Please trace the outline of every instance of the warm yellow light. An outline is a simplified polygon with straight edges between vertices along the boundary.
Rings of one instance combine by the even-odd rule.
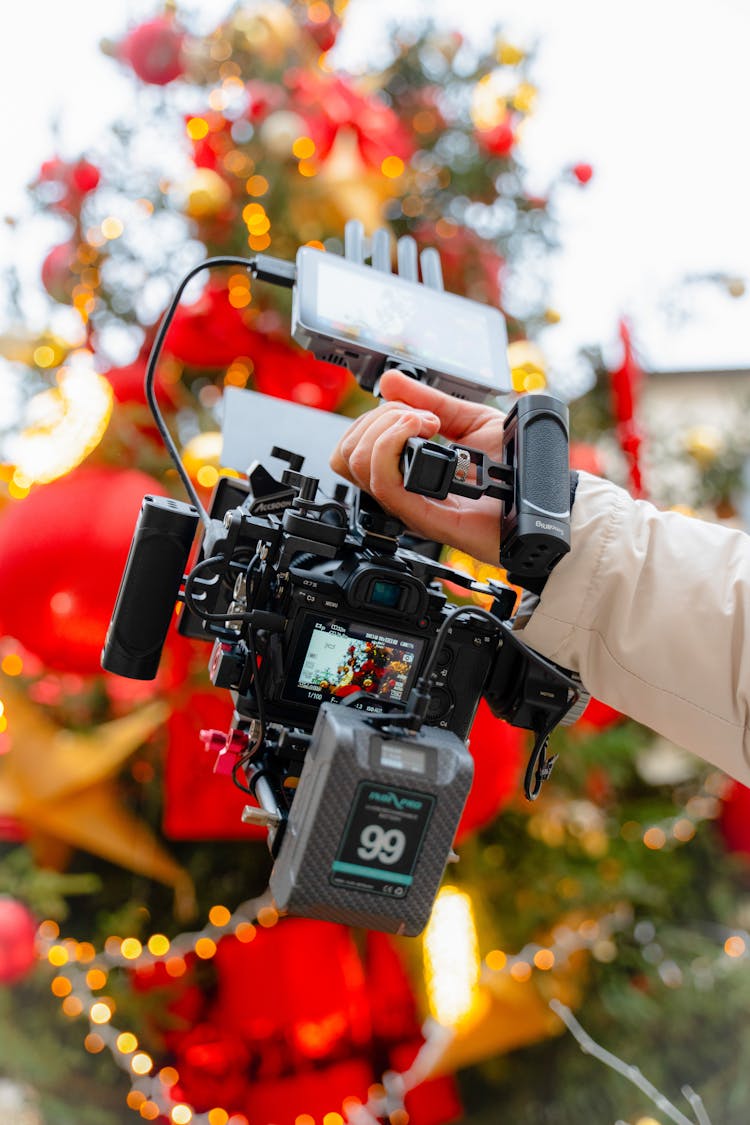
[[[146,1100],[146,1096],[141,1090],[133,1089],[126,1095],[126,1102],[129,1108],[137,1111]]]
[[[322,24],[326,22],[331,17],[331,11],[325,0],[314,0],[309,5],[307,9],[307,17],[311,22]]]
[[[162,956],[167,953],[170,947],[169,939],[164,934],[153,934],[148,940],[147,946],[150,953],[156,956]]]
[[[246,191],[250,196],[257,197],[264,195],[268,190],[270,185],[267,179],[261,175],[257,174],[249,177],[246,183]]]
[[[248,238],[248,244],[251,249],[261,252],[266,250],[271,245],[271,239],[268,234],[260,235],[255,235],[251,234]]]
[[[172,1121],[177,1125],[187,1125],[192,1120],[193,1114],[189,1106],[182,1104],[178,1104],[173,1107],[171,1114]]]
[[[116,239],[122,235],[124,228],[122,221],[116,217],[111,216],[104,219],[101,224],[101,232],[105,239],[110,240]]]
[[[208,1121],[209,1125],[227,1125],[229,1118],[228,1113],[223,1108],[217,1107],[208,1111]]]
[[[67,949],[61,945],[53,945],[48,952],[47,957],[50,964],[57,967],[61,967],[69,962],[69,955]]]
[[[394,155],[392,155],[385,158],[381,164],[381,172],[388,178],[396,178],[402,175],[405,169],[404,160]]]
[[[521,49],[511,43],[501,39],[498,43],[496,49],[496,57],[501,64],[511,66],[517,65],[522,61],[525,56],[525,52]]]
[[[84,1048],[90,1053],[99,1053],[104,1049],[106,1045],[103,1039],[96,1033],[91,1032],[84,1038]]]
[[[314,142],[310,137],[302,136],[296,139],[292,146],[292,153],[300,160],[308,159],[313,156],[316,147]]]
[[[252,301],[252,295],[249,289],[234,288],[230,289],[228,299],[231,306],[235,308],[246,308]]]
[[[84,354],[73,366],[60,369],[57,376],[58,386],[35,396],[29,404],[29,414],[33,421],[18,436],[16,446],[17,472],[23,475],[30,483],[46,483],[62,476],[84,460],[100,442],[109,423],[113,404],[113,390],[107,379],[97,373],[90,364],[90,356]]]
[[[509,973],[513,980],[523,983],[529,980],[532,974],[532,970],[530,965],[523,961],[519,961],[511,966]]]
[[[318,172],[318,166],[312,159],[301,159],[298,164],[298,172],[303,176],[307,178],[314,177]]]
[[[156,1120],[160,1115],[160,1110],[158,1105],[150,1100],[146,1100],[142,1104],[139,1111],[142,1117],[147,1120]]]
[[[536,103],[538,91],[533,84],[526,82],[522,82],[517,88],[512,97],[512,105],[520,112],[526,114],[531,113]]]
[[[498,69],[484,75],[477,83],[472,94],[470,113],[473,123],[478,130],[489,130],[499,125],[505,120],[507,113],[507,107],[506,98],[509,92],[509,85],[507,77]]]
[[[242,943],[248,943],[254,940],[256,935],[256,928],[252,923],[246,922],[239,922],[234,930],[235,937]]]
[[[672,833],[675,838],[681,842],[685,843],[694,837],[696,829],[694,824],[686,818],[682,818],[673,825]]]
[[[243,220],[246,224],[250,224],[257,217],[266,217],[266,212],[264,206],[258,203],[249,203],[243,208],[242,215]]]
[[[124,958],[128,960],[135,960],[142,954],[142,943],[137,939],[132,937],[124,939],[121,945],[121,953]]]
[[[134,1073],[141,1075],[147,1074],[151,1071],[153,1064],[151,1057],[146,1052],[139,1052],[131,1058],[130,1065]]]
[[[186,125],[186,131],[191,140],[198,140],[203,138],[209,133],[209,127],[207,122],[204,118],[198,117],[194,117],[189,119]]]
[[[215,955],[217,947],[215,942],[211,938],[204,937],[198,939],[195,944],[195,952],[198,957],[205,960],[209,960]]]
[[[12,676],[20,675],[23,669],[23,661],[19,655],[14,653],[9,653],[4,656],[0,662],[0,667],[5,675]]]
[[[310,1115],[306,1113],[303,1113],[296,1116],[295,1119],[294,1125],[315,1125],[315,1119]]]
[[[123,1054],[130,1054],[136,1050],[138,1046],[138,1041],[135,1035],[129,1032],[124,1032],[119,1034],[116,1040],[116,1044],[117,1050]]]
[[[109,1022],[112,1016],[112,1012],[108,1004],[101,1002],[95,1002],[91,1007],[89,1015],[92,1022],[100,1025]]]
[[[502,950],[493,950],[485,957],[485,963],[490,970],[496,972],[503,970],[506,966],[507,962],[507,956]]]
[[[106,972],[98,968],[93,968],[86,973],[86,983],[91,990],[98,990],[102,988],[106,985],[108,977]]]
[[[659,850],[666,844],[666,835],[661,828],[654,826],[649,828],[644,832],[643,839],[645,846],[651,850]]]
[[[210,923],[215,926],[220,928],[226,926],[231,919],[231,914],[227,907],[220,905],[216,905],[211,908],[208,915]]]
[[[62,1009],[65,1015],[72,1018],[79,1016],[83,1010],[83,1003],[79,998],[73,995],[70,995],[63,1000]]]
[[[39,368],[48,368],[54,365],[57,355],[54,349],[48,345],[41,345],[34,349],[33,356],[33,361]]]
[[[527,340],[518,340],[509,345],[507,352],[513,387],[517,392],[527,392],[543,389],[546,385],[546,359],[542,350],[535,344]]]
[[[480,970],[481,965],[472,903],[468,895],[456,887],[446,886],[439,891],[423,940],[423,955],[425,971],[425,982],[429,1007],[436,1020],[445,1026],[456,1026],[473,1011],[477,1001]]]
[[[324,1115],[323,1120],[323,1125],[344,1125],[344,1119],[338,1112],[329,1112]]]
[[[96,957],[96,951],[93,945],[89,942],[78,942],[76,953],[77,959],[80,963],[89,963]]]
[[[271,906],[262,906],[258,913],[257,920],[259,925],[264,928],[272,928],[279,920],[279,915],[277,910]]]
[[[57,976],[52,981],[50,986],[53,994],[57,997],[61,999],[69,995],[72,991],[72,983],[66,976]]]
[[[746,951],[746,945],[744,940],[740,936],[734,935],[728,938],[724,944],[724,950],[727,956],[734,958],[741,957]]]
[[[159,1081],[167,1087],[171,1087],[177,1084],[179,1077],[178,1071],[173,1067],[168,1066],[161,1069],[158,1074]]]
[[[534,964],[537,969],[545,971],[552,969],[555,963],[555,957],[553,952],[548,949],[542,949],[537,951],[534,957]]]
[[[178,978],[185,974],[187,968],[186,963],[182,957],[170,957],[165,963],[165,968],[168,975],[174,978]]]
[[[199,468],[196,474],[196,480],[202,487],[209,488],[213,488],[219,479],[219,474],[216,468],[209,465],[204,465]]]
[[[255,213],[248,216],[246,223],[249,234],[257,236],[267,234],[270,229],[271,225],[269,218],[265,213]]]

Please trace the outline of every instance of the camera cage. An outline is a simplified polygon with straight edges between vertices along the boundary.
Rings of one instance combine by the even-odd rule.
[[[318,498],[318,480],[303,473],[303,454],[274,448],[271,455],[288,463],[278,477],[258,462],[249,467],[246,480],[222,476],[206,511],[191,481],[155,401],[154,376],[166,334],[185,287],[201,269],[241,264],[258,278],[289,287],[295,284],[294,264],[258,254],[255,259],[211,258],[195,267],[181,280],[155,338],[146,373],[146,401],[193,504],[150,496],[144,498],[102,655],[103,668],[133,678],[154,678],[177,601],[180,633],[213,642],[208,674],[215,685],[230,689],[236,707],[229,732],[203,731],[200,737],[217,756],[216,767],[255,799],[242,818],[265,826],[274,863],[270,885],[280,905],[289,911],[404,933],[418,933],[428,918],[472,777],[466,741],[481,695],[499,717],[535,733],[523,786],[528,799],[535,800],[555,761],[546,751],[553,727],[577,716],[588,698],[578,679],[526,647],[511,626],[516,591],[500,583],[479,583],[432,558],[436,545],[415,541],[365,493],[339,485],[332,498]],[[504,424],[502,463],[491,462],[482,451],[410,441],[401,460],[406,488],[427,495],[497,496],[501,501],[501,562],[529,589],[539,585],[568,548],[567,414],[563,405],[545,395],[529,395],[515,403]],[[351,863],[351,824],[330,839],[318,807],[330,798],[320,787],[325,778],[357,777],[349,798],[368,822],[363,839],[385,841],[380,851],[358,845],[367,863]],[[447,604],[442,582],[491,598],[491,608]],[[418,783],[426,819],[394,809]],[[341,682],[334,688],[319,672],[337,658]],[[378,802],[386,802],[399,827],[389,829]],[[185,572],[198,529],[202,532],[196,562]],[[427,257],[427,275],[437,287],[435,257]],[[373,263],[383,256],[383,239],[375,235]],[[387,846],[396,839],[403,847],[396,861]],[[330,847],[323,861],[319,854],[321,833]]]

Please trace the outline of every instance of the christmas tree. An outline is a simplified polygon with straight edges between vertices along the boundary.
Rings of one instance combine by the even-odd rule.
[[[554,201],[588,183],[593,169],[580,163],[562,169],[543,196],[528,190],[522,147],[523,122],[534,109],[533,57],[496,28],[480,46],[432,26],[393,28],[391,56],[381,70],[352,74],[339,68],[337,49],[346,38],[345,1],[240,3],[211,33],[195,31],[190,16],[171,5],[103,45],[134,85],[134,111],[89,153],[51,154],[28,189],[38,215],[55,217],[61,234],[39,265],[50,313],[45,331],[28,331],[18,301],[0,339],[5,374],[21,405],[0,449],[0,984],[0,1105],[29,1122],[193,1121],[213,1125],[340,1125],[344,1122],[574,1122],[595,1119],[745,1122],[750,1095],[745,1042],[735,1034],[748,1002],[747,791],[595,700],[575,725],[552,736],[559,762],[539,801],[529,805],[519,793],[528,737],[480,707],[469,740],[477,774],[456,839],[461,861],[442,890],[423,940],[400,940],[299,918],[279,918],[263,897],[271,862],[263,831],[240,821],[247,797],[213,769],[198,732],[231,725],[231,701],[207,677],[208,647],[171,631],[155,682],[128,681],[100,671],[100,652],[143,494],[185,497],[144,400],[144,374],[160,319],[183,275],[205,259],[267,253],[290,261],[302,244],[341,254],[343,225],[351,218],[439,250],[447,289],[501,309],[508,323],[513,390],[566,392],[564,373],[547,370],[543,336],[558,318],[545,297],[544,262],[555,245]],[[223,476],[220,421],[226,388],[245,389],[353,418],[375,404],[345,369],[315,360],[289,340],[290,297],[231,265],[198,276],[175,312],[157,374],[157,397],[203,503]],[[571,405],[574,465],[617,476],[638,495],[647,491],[637,393],[642,379],[627,325],[622,326],[623,360],[611,371],[590,351],[591,392]],[[746,435],[723,447],[694,431],[679,446],[702,472],[693,502],[712,519],[738,498]],[[602,1049],[642,1071],[654,1090],[585,1054],[566,1027],[571,1011]],[[361,648],[330,676],[376,683],[390,656]],[[482,578],[501,575],[451,551],[447,563]],[[676,500],[656,480],[650,492],[662,504]],[[10,271],[5,280],[9,306],[19,290]]]

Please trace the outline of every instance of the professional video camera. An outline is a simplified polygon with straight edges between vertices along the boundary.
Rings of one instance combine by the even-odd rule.
[[[236,710],[229,732],[200,732],[217,765],[254,798],[243,819],[266,826],[273,863],[269,886],[279,911],[397,933],[419,934],[428,920],[472,780],[473,762],[465,743],[482,694],[496,715],[536,734],[525,780],[526,795],[534,799],[555,761],[545,755],[551,729],[572,717],[584,694],[574,677],[524,646],[510,624],[516,592],[500,583],[479,584],[436,561],[430,544],[419,544],[366,494],[341,483],[322,496],[318,479],[303,472],[305,451],[271,450],[287,467],[279,471],[255,461],[243,478],[220,477],[208,511],[204,511],[156,405],[152,382],[164,338],[184,288],[201,267],[241,263],[262,279],[294,288],[293,334],[324,359],[345,364],[372,390],[387,367],[395,367],[457,395],[474,398],[510,391],[500,312],[442,291],[438,255],[422,251],[423,284],[418,282],[414,240],[399,239],[399,277],[391,274],[387,233],[375,233],[367,266],[361,224],[346,228],[345,258],[304,247],[293,264],[268,257],[210,259],[183,278],[157,335],[146,375],[147,398],[193,503],[145,496],[102,655],[104,669],[137,679],[154,678],[177,601],[180,633],[212,642],[208,671],[213,684],[231,691]],[[503,461],[496,463],[477,450],[410,441],[402,461],[406,488],[432,497],[493,495],[501,499],[501,561],[523,585],[535,589],[569,547],[569,485],[566,408],[548,395],[519,397],[503,424]],[[441,580],[491,597],[491,609],[448,604]],[[198,559],[184,575],[196,534],[202,522]]]

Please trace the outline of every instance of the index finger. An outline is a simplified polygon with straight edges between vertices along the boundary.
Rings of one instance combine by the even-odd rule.
[[[472,433],[483,424],[502,416],[496,408],[455,398],[395,370],[389,370],[384,373],[380,381],[379,394],[388,401],[396,399],[412,407],[434,412],[440,420],[440,433],[449,440],[461,439],[466,435]]]

